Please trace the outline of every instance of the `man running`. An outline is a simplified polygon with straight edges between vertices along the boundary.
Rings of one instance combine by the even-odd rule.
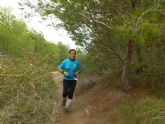
[[[63,80],[63,94],[62,92],[63,99],[62,104],[66,107],[64,107],[66,111],[69,111],[71,104],[73,96],[77,81],[77,77],[79,72],[80,66],[80,62],[75,58],[76,56],[76,50],[74,49],[70,49],[69,52],[69,58],[66,59],[62,61],[62,62],[58,67],[59,72],[60,72],[64,75]]]

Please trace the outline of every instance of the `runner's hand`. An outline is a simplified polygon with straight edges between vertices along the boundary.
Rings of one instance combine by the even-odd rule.
[[[63,75],[64,73],[64,76],[69,77],[70,75],[68,72],[64,71]]]
[[[78,78],[79,71],[77,71],[75,72],[76,78]]]
[[[79,73],[79,71],[77,71],[76,70],[75,75],[78,75]]]

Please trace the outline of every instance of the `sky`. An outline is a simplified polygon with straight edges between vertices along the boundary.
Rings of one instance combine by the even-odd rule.
[[[66,30],[62,29],[57,29],[53,27],[47,26],[47,25],[51,23],[51,19],[47,18],[46,21],[42,19],[42,17],[38,14],[35,15],[37,16],[33,16],[29,19],[30,18],[25,18],[25,15],[21,9],[18,9],[21,7],[17,4],[22,0],[0,0],[0,7],[10,7],[11,9],[12,14],[14,14],[15,15],[17,19],[23,19],[27,25],[29,29],[33,29],[37,31],[37,32],[41,32],[44,36],[47,41],[55,43],[59,42],[59,41],[63,43],[64,44],[71,46],[69,47],[75,49],[77,47],[74,42],[69,36]],[[60,22],[58,19],[54,18],[54,23],[57,24]],[[28,0],[33,2],[36,0]]]

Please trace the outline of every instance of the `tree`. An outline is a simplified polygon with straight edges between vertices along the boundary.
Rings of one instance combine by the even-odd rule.
[[[135,56],[134,59],[138,58],[138,59],[138,63],[139,61],[145,58],[142,54],[143,50],[142,49],[145,45],[146,39],[151,37],[150,35],[146,35],[144,31],[148,27],[143,26],[147,23],[151,26],[157,30],[162,30],[161,27],[165,20],[160,17],[164,16],[165,12],[164,8],[165,2],[161,0],[154,0],[156,1],[150,0],[145,1],[139,0],[129,0],[131,1],[126,0],[120,1],[122,0],[90,0],[92,1],[82,0],[67,1],[61,0],[51,0],[51,3],[46,2],[42,1],[38,1],[38,5],[33,7],[37,8],[42,15],[48,15],[53,14],[61,20],[62,22],[61,26],[65,28],[69,32],[71,36],[76,42],[76,43],[80,45],[85,46],[88,51],[94,50],[96,52],[100,52],[107,55],[112,55],[117,58],[116,62],[120,62],[123,69],[122,82],[124,89],[128,89],[128,83],[129,69],[132,64],[131,59],[134,53]],[[156,32],[157,38],[160,33]],[[136,64],[137,60],[133,60]],[[135,54],[134,49],[136,49],[136,54]],[[155,28],[154,25],[158,25]],[[161,18],[161,22],[159,19]]]

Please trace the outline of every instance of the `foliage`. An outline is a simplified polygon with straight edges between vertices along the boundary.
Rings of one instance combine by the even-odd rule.
[[[68,53],[68,47],[61,43],[55,44],[47,42],[42,35],[32,30],[29,30],[23,21],[17,19],[11,14],[9,9],[2,9],[1,7],[0,12],[0,73],[0,123],[5,124],[19,124],[17,123],[25,124],[29,123],[34,124],[51,124],[55,123],[57,115],[55,92],[56,87],[52,79],[49,74],[49,72],[54,71],[57,67],[60,61],[66,57]]]
[[[165,109],[164,99],[152,98],[147,98],[149,99],[144,99],[139,101],[136,105],[126,104],[128,105],[123,105],[121,108],[122,113],[123,113],[121,117],[122,117],[123,122],[121,123],[128,124],[133,124],[131,123],[138,124],[164,124],[165,120]]]
[[[26,59],[27,61],[32,60],[34,64],[37,59],[40,59],[40,63],[45,63],[50,65],[55,68],[59,62],[67,56],[68,47],[60,43],[56,44],[50,43],[45,40],[42,34],[40,34],[34,31],[35,30],[29,31],[27,28],[27,27],[24,22],[20,20],[16,20],[14,16],[9,13],[11,12],[7,9],[0,9],[0,49],[4,51],[6,51],[4,52],[13,56],[20,57]]]
[[[98,67],[102,67],[102,62],[108,59],[109,64],[107,70],[111,69],[116,64],[120,72],[125,59],[127,46],[128,41],[132,40],[134,48],[132,58],[131,67],[130,71],[134,72],[134,76],[138,74],[146,75],[156,65],[163,67],[165,58],[162,53],[164,52],[164,36],[161,34],[164,34],[165,12],[164,5],[165,7],[165,2],[162,0],[134,0],[130,1],[126,0],[106,0],[102,1],[98,0],[94,1],[80,0],[69,1],[57,0],[51,0],[51,2],[47,2],[43,0],[40,0],[36,6],[32,3],[28,2],[23,3],[30,7],[34,8],[43,16],[45,16],[53,14],[63,22],[59,25],[63,27],[70,33],[70,35],[76,42],[79,45],[85,46],[86,50],[89,55],[91,60],[86,64],[91,65],[91,71],[94,65],[92,64],[95,63],[100,62],[100,65],[96,64]],[[94,53],[99,55],[90,56]],[[155,73],[158,78],[159,75]],[[87,61],[90,59],[87,57]],[[24,4],[19,4],[22,6]],[[158,61],[161,59],[163,61]]]
[[[129,71],[132,77],[137,76],[141,77],[142,75],[148,79],[155,82],[160,76],[163,87],[165,82],[161,68],[164,68],[165,63],[165,59],[162,53],[164,53],[164,37],[162,34],[164,33],[164,29],[165,17],[164,19],[165,11],[164,6],[165,2],[161,0],[149,0],[145,1],[139,0],[134,1],[122,0],[124,1],[117,0],[93,1],[81,0],[69,1],[57,0],[53,0],[49,3],[42,2],[42,5],[34,6],[42,15],[46,15],[53,14],[61,20],[62,22],[61,26],[65,28],[70,34],[73,39],[77,41],[75,42],[80,45],[85,46],[89,54],[86,60],[90,66],[86,66],[88,70],[100,71],[100,67],[104,69],[112,70],[115,64],[117,65],[119,73],[125,60],[127,47],[127,43],[131,40],[133,41],[133,52],[132,59]],[[154,78],[150,76],[145,76],[154,72]],[[154,66],[159,66],[160,68],[153,71]],[[108,60],[106,64],[105,64],[108,67],[104,67],[104,64],[105,60]],[[49,5],[49,9],[45,8]],[[38,3],[41,3],[39,0]],[[94,67],[92,66],[97,65]]]
[[[50,76],[48,74],[50,70],[48,65],[44,64],[43,66],[35,65],[29,65],[24,61],[23,61],[19,58],[12,57],[6,56],[7,55],[1,53],[0,56],[0,68],[1,66],[0,81],[1,79],[0,86],[1,89],[0,94],[0,109],[1,107],[0,116],[0,122],[3,124],[11,124],[24,123],[39,124],[54,123],[56,115],[57,110],[56,110],[54,94],[55,90],[55,85],[53,81]]]
[[[129,64],[129,75],[132,79],[134,78],[142,80],[145,79],[147,83],[154,86],[153,88],[164,89],[165,85],[164,71],[165,67],[165,38],[164,36],[165,32],[164,27],[165,29],[165,1],[163,0],[110,0],[72,0],[51,0],[51,2],[47,2],[44,0],[39,0],[37,5],[34,5],[27,0],[25,4],[32,8],[33,8],[43,16],[54,15],[61,20],[62,24],[58,25],[66,29],[77,44],[86,47],[86,53],[82,55],[80,50],[78,56],[84,64],[83,67],[86,72],[97,73],[101,73],[105,70],[112,70],[113,72],[117,71],[121,73],[127,55],[128,41],[133,41],[133,49],[131,61]],[[25,56],[35,59],[34,65],[38,65],[39,67],[45,63],[49,65],[55,61],[56,64],[65,57],[67,51],[67,47],[60,44],[55,45],[48,43],[46,43],[42,35],[32,31],[27,31],[27,29],[21,21],[16,21],[11,15],[7,15],[3,13],[0,13],[0,27],[2,30],[0,31],[1,49],[9,54],[17,56]],[[124,123],[129,124],[135,123],[150,124],[158,123],[163,124],[164,120],[164,99],[152,98],[137,103],[136,106],[127,104],[123,106],[123,116],[127,119],[122,122]],[[17,36],[17,31],[20,35],[20,40]],[[25,47],[25,51],[21,49]],[[15,26],[15,28],[9,28]],[[38,90],[36,93],[40,93]],[[10,38],[10,34],[12,34]]]

